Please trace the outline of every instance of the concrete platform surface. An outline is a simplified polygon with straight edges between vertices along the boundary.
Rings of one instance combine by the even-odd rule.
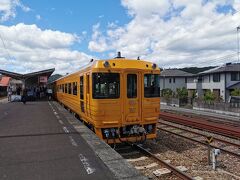
[[[8,98],[4,97],[2,98],[0,98],[0,104],[3,104],[8,103]]]
[[[70,179],[147,179],[144,177],[118,154],[105,143],[100,140],[88,129],[72,115],[57,103],[53,101],[51,102],[45,102],[29,102],[25,105],[21,103],[12,103],[0,104],[0,179],[36,180],[49,179],[53,180]]]

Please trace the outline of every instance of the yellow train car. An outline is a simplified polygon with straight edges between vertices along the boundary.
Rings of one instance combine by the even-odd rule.
[[[153,63],[140,60],[132,60],[123,58],[119,56],[113,59],[105,60],[92,60],[89,64],[82,68],[77,72],[70,74],[59,79],[55,83],[55,96],[59,102],[63,104],[74,112],[102,139],[109,143],[133,142],[156,138],[156,125],[160,111],[160,86],[159,79],[160,69]]]

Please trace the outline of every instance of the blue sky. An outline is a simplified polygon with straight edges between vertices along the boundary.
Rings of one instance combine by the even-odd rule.
[[[220,65],[229,61],[236,61],[237,57],[236,28],[240,24],[239,20],[240,0],[167,0],[163,1],[155,0],[95,0],[81,1],[77,0],[61,1],[53,0],[49,1],[45,0],[40,1],[26,0],[0,0],[0,35],[3,41],[0,41],[0,60],[1,68],[4,69],[19,72],[26,72],[55,67],[57,73],[62,73],[71,72],[77,70],[81,65],[86,64],[91,58],[104,59],[115,57],[117,51],[121,51],[123,56],[134,59],[139,56],[143,59],[157,63],[161,67],[168,68],[198,66],[203,66],[210,62],[212,63],[208,65]]]
[[[82,1],[72,0],[68,1],[46,0],[37,1],[29,0],[22,0],[21,2],[31,8],[31,9],[27,14],[18,7],[17,9],[18,14],[15,18],[8,21],[4,23],[9,25],[14,24],[21,22],[27,24],[38,24],[38,26],[44,29],[48,29],[59,30],[66,32],[73,33],[80,33],[83,31],[87,31],[91,30],[93,24],[99,23],[99,19],[103,24],[107,25],[108,22],[113,22],[116,20],[121,24],[128,23],[128,17],[126,14],[126,10],[120,5],[120,1],[105,0],[99,1],[94,0]],[[36,20],[36,15],[41,15],[41,20]]]
[[[27,13],[22,11],[20,7],[17,8],[17,14],[16,18],[10,20],[2,23],[9,26],[14,25],[19,23],[30,24],[37,24],[38,27],[42,29],[47,29],[56,30],[69,33],[76,34],[80,37],[82,43],[77,43],[71,48],[83,51],[89,53],[94,53],[88,51],[87,44],[91,37],[92,26],[97,23],[101,23],[101,28],[107,27],[108,23],[112,22],[116,23],[121,26],[129,22],[130,17],[127,13],[126,9],[121,6],[121,2],[117,0],[100,0],[102,1],[94,0],[81,1],[75,0],[64,1],[52,0],[51,1],[47,0],[36,1],[30,0],[22,0],[21,3],[32,9]],[[87,32],[86,36],[81,35],[83,32]],[[37,20],[37,16],[41,18]],[[96,53],[96,55],[102,55],[97,53]]]

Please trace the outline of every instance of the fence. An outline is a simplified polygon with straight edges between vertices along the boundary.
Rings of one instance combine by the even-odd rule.
[[[231,112],[238,113],[240,112],[240,103],[232,103],[234,102],[229,103],[219,102],[211,103],[211,104],[199,101],[194,101],[193,103],[193,107],[196,108],[205,109],[209,109],[221,111],[227,111]]]
[[[167,98],[161,97],[161,103],[167,105],[179,107],[185,106],[189,104],[191,104],[191,99],[187,98],[182,99],[176,98]]]
[[[186,106],[189,108],[206,110],[209,109],[215,111],[227,111],[235,113],[240,113],[240,102],[233,102],[227,103],[221,102],[207,103],[202,100],[194,100],[190,98],[183,99],[173,98],[167,98],[161,97],[161,104],[163,104],[177,107],[181,107]]]

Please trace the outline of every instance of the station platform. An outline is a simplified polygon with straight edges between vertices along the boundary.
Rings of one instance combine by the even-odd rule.
[[[148,179],[143,176],[131,165],[109,146],[98,138],[95,134],[86,127],[70,113],[55,101],[43,101],[39,102],[29,102],[25,105],[19,102],[13,103],[0,103],[0,179],[36,180],[49,179],[54,180],[69,179],[90,179],[102,179],[106,180],[111,179],[124,179],[143,180]]]

